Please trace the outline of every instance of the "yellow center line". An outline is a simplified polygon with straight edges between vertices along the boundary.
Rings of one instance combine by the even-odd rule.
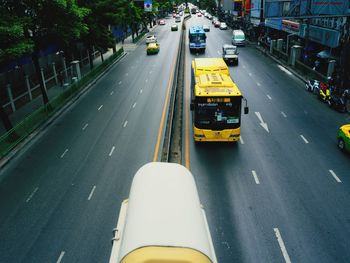
[[[168,79],[167,92],[165,102],[163,109],[160,125],[158,131],[157,141],[155,149],[153,158],[153,162],[156,162],[158,158],[159,149],[160,145],[161,137],[163,130],[166,111],[168,104],[170,91],[173,78],[175,65],[175,61],[176,61],[179,48],[179,44],[177,50],[177,51],[172,64],[171,69],[171,74],[169,80]]]

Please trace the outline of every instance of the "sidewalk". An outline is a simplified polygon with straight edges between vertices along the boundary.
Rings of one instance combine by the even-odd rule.
[[[14,128],[19,122],[20,122],[36,110],[43,106],[43,100],[41,94],[26,104],[9,115],[9,118]],[[123,45],[120,41],[116,45],[116,51],[123,47],[126,53],[131,51],[135,49],[139,43],[143,38],[139,39],[138,43],[133,43],[131,35],[125,39]],[[68,88],[67,86],[54,85],[47,89],[49,100],[51,100]],[[90,65],[88,64],[80,68],[82,76],[86,75],[90,70]],[[94,57],[94,68],[103,63],[102,62],[100,55]],[[109,58],[113,53],[113,49],[109,49],[103,56],[105,60]],[[2,122],[0,120],[0,135],[7,133],[5,129]],[[152,26],[154,27],[148,31],[152,31],[156,26]]]

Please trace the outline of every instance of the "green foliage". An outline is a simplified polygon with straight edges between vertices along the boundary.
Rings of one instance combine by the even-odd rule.
[[[30,54],[33,49],[33,41],[26,38],[24,33],[24,29],[27,23],[27,20],[22,18],[22,19],[9,13],[9,11],[4,6],[0,6],[0,17],[1,15],[0,24],[0,65],[8,63],[21,57],[26,54]]]

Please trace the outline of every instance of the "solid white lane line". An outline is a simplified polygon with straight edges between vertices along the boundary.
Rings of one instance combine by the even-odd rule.
[[[242,136],[240,136],[240,143],[243,144],[244,144],[244,142]]]
[[[259,82],[255,83],[258,84],[256,85],[260,87],[261,85]]]
[[[286,263],[291,263],[291,261],[288,254],[284,243],[278,228],[274,228],[274,231],[276,236],[281,250]]]
[[[125,121],[124,126],[123,124],[124,129],[127,125],[128,121]]]
[[[84,130],[88,127],[88,123],[87,123],[83,126],[82,130]]]
[[[103,106],[104,105],[100,105],[100,108],[99,106],[98,111],[100,111]]]
[[[260,184],[260,182],[256,173],[257,172],[253,170],[252,173],[253,176],[256,183],[256,184]]]
[[[93,187],[88,198],[88,200],[91,200],[93,194],[96,188],[96,185],[94,186]]]
[[[283,71],[289,75],[292,75],[292,73],[288,70],[282,66],[280,65],[277,66]]]
[[[309,143],[307,139],[302,135],[299,136],[304,140],[304,141],[307,145]]]
[[[284,118],[286,118],[288,116],[282,111],[281,113]]]
[[[65,254],[65,251],[62,251],[57,261],[56,262],[56,263],[60,263],[62,259]]]
[[[341,183],[342,182],[339,178],[335,173],[333,170],[329,170],[329,171],[334,178],[338,183]]]
[[[110,157],[113,153],[115,149],[115,146],[113,146],[109,154]]]
[[[61,158],[63,158],[68,151],[68,149],[66,149],[62,154],[60,157]]]
[[[142,94],[143,90],[141,88],[140,90],[140,94]]]
[[[114,94],[114,91],[113,91],[109,94],[112,95]]]
[[[135,102],[132,107],[133,108],[135,108],[137,103]]]
[[[29,196],[26,200],[27,203],[30,201],[38,190],[40,188],[36,187],[34,190]]]
[[[119,81],[119,85],[123,84],[122,83],[122,81]]]
[[[272,97],[269,95],[267,95],[268,99],[271,100],[272,100]]]

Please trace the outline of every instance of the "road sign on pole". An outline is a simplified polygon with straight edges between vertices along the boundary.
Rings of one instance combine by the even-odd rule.
[[[144,3],[144,11],[147,12],[152,12],[152,0],[145,0]]]

